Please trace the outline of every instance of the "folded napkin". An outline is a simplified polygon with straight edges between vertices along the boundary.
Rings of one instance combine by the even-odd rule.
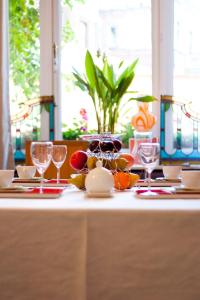
[[[173,192],[161,189],[153,189],[152,192],[158,195],[171,195],[172,193]],[[139,189],[141,190],[137,190],[134,192],[138,195],[141,195],[146,192],[148,191],[145,189]]]
[[[64,189],[62,188],[45,188],[44,186],[42,193],[43,194],[60,194],[58,195],[62,194],[62,193]],[[38,187],[34,188],[31,188],[27,191],[26,192],[33,194],[40,194],[40,188]]]

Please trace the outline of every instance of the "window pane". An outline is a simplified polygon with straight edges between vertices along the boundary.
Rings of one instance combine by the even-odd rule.
[[[198,94],[200,78],[200,41],[199,37],[200,19],[200,0],[174,0],[174,95],[181,97],[185,99],[192,100],[199,108],[199,103]]]
[[[181,148],[184,153],[189,154],[197,147],[199,151],[199,145],[196,146],[199,133],[198,125],[200,120],[200,114],[198,113],[200,108],[200,102],[198,96],[199,92],[200,74],[200,42],[199,38],[200,18],[200,0],[174,0],[174,78],[173,82],[174,86],[174,95],[183,100],[183,103],[190,101],[191,104],[182,105],[182,111],[184,112],[180,120],[181,124]]]
[[[90,50],[93,57],[100,48],[101,53],[105,53],[108,58],[114,65],[118,65],[121,60],[125,61],[127,65],[139,57],[139,62],[136,68],[136,75],[131,89],[143,94],[151,94],[152,89],[151,78],[151,0],[85,0],[84,3],[76,2],[71,9],[63,4],[62,11],[62,52],[61,56],[62,80],[62,122],[72,126],[74,118],[79,121],[81,117],[79,112],[82,107],[87,110],[89,118],[89,128],[97,128],[94,110],[92,105],[92,101],[88,95],[73,85],[72,67],[83,73],[84,69],[84,60],[86,49]],[[130,117],[135,113],[135,104],[131,103],[128,117],[123,116],[119,121],[124,124],[130,121]]]
[[[12,133],[14,146],[16,142],[16,150],[20,150],[22,147],[23,139],[27,137],[30,139],[37,135],[38,129],[40,126],[40,113],[39,106],[28,105],[30,104],[29,100],[34,98],[39,97],[39,76],[40,54],[39,31],[39,0],[28,0],[30,1],[21,0],[17,1],[13,0],[9,0],[9,26],[10,48],[10,80],[9,84],[10,88],[10,105],[12,124]]]
[[[173,93],[175,97],[170,105],[170,100],[165,104],[167,108],[162,110],[161,118],[163,127],[161,131],[161,143],[163,142],[162,136],[163,138],[165,135],[165,144],[161,145],[166,152],[161,151],[161,158],[174,159],[180,161],[194,162],[198,163],[200,156],[200,131],[199,129],[200,121],[198,92],[200,79],[200,52],[199,31],[200,21],[199,17],[200,13],[200,4],[199,0],[193,0],[189,1],[185,0],[174,0],[174,56]],[[163,128],[166,124],[166,130]]]

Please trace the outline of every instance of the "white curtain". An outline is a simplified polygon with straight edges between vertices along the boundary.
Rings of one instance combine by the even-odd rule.
[[[10,112],[9,103],[9,75],[8,52],[8,0],[0,0],[0,169],[13,169],[14,165],[11,138]]]

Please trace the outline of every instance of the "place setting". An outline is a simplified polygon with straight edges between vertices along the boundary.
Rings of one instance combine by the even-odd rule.
[[[66,179],[60,179],[60,169],[64,162],[66,158],[67,152],[67,147],[64,145],[55,145],[51,142],[32,142],[31,149],[31,156],[33,164],[32,166],[28,166],[24,165],[22,166],[18,165],[16,169],[18,177],[14,177],[14,170],[0,170],[0,198],[8,198],[10,197],[15,198],[57,198],[61,196],[61,195],[68,186],[71,186]],[[56,179],[48,180],[44,178],[44,174],[52,160],[57,170],[57,174]],[[35,176],[37,170],[39,177]]]
[[[200,171],[196,170],[181,170],[180,173],[180,179],[176,181],[178,182],[172,181],[172,182],[171,186],[164,186],[156,187],[151,185],[149,190],[143,189],[145,188],[140,188],[135,190],[135,195],[137,198],[146,199],[196,199],[200,199]],[[170,166],[171,169],[174,166]],[[172,180],[171,178],[169,182]]]
[[[12,182],[14,174],[14,170],[0,170],[0,194],[5,193],[10,193],[21,192],[25,192],[23,191],[27,189],[26,188],[22,186],[18,186],[13,184]]]
[[[16,169],[18,176],[12,180],[15,185],[22,185],[28,187],[39,187],[37,186],[46,187],[66,187],[70,186],[67,179],[60,179],[60,169],[64,162],[66,158],[67,154],[67,147],[64,145],[54,145],[50,142],[33,142],[31,148],[31,156],[34,166],[18,165]],[[56,179],[44,179],[44,173],[49,166],[52,161],[56,168],[57,172]],[[40,176],[35,176],[37,170]],[[46,158],[44,150],[46,146]]]
[[[181,183],[181,179],[180,175],[182,168],[182,166],[177,166],[173,165],[167,166],[169,165],[164,165],[162,166],[163,176],[161,177],[157,177],[154,179],[151,178],[151,187],[169,187],[176,186]],[[147,187],[148,185],[148,179],[146,175],[147,173],[146,169],[145,171],[145,179],[142,179],[138,181],[138,186],[141,187]]]
[[[138,156],[139,154],[141,164],[144,166],[145,171],[147,174],[146,184],[147,188],[144,188],[138,181],[138,185],[135,189],[135,197],[143,199],[181,199],[200,199],[200,171],[196,170],[182,170],[182,166],[170,165],[162,166],[163,173],[164,177],[160,177],[153,180],[151,178],[151,173],[159,163],[159,157],[160,147],[159,143],[141,143],[138,148]],[[154,184],[157,183],[158,185]]]

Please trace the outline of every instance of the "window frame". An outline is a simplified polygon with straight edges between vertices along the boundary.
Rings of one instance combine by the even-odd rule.
[[[55,139],[61,139],[61,110],[60,103],[61,105],[60,94],[60,57],[59,53],[60,43],[60,34],[59,32],[61,16],[60,5],[60,0],[42,0],[39,7],[40,11],[40,95],[54,95],[55,111]],[[49,113],[42,109],[41,116],[41,140],[49,140]]]
[[[152,6],[152,92],[154,96],[158,99],[160,99],[160,95],[173,95],[173,79],[174,49],[174,0],[162,1],[164,0],[151,0]],[[153,112],[157,117],[157,122],[153,130],[153,135],[160,137],[160,101],[153,103],[152,108]]]

